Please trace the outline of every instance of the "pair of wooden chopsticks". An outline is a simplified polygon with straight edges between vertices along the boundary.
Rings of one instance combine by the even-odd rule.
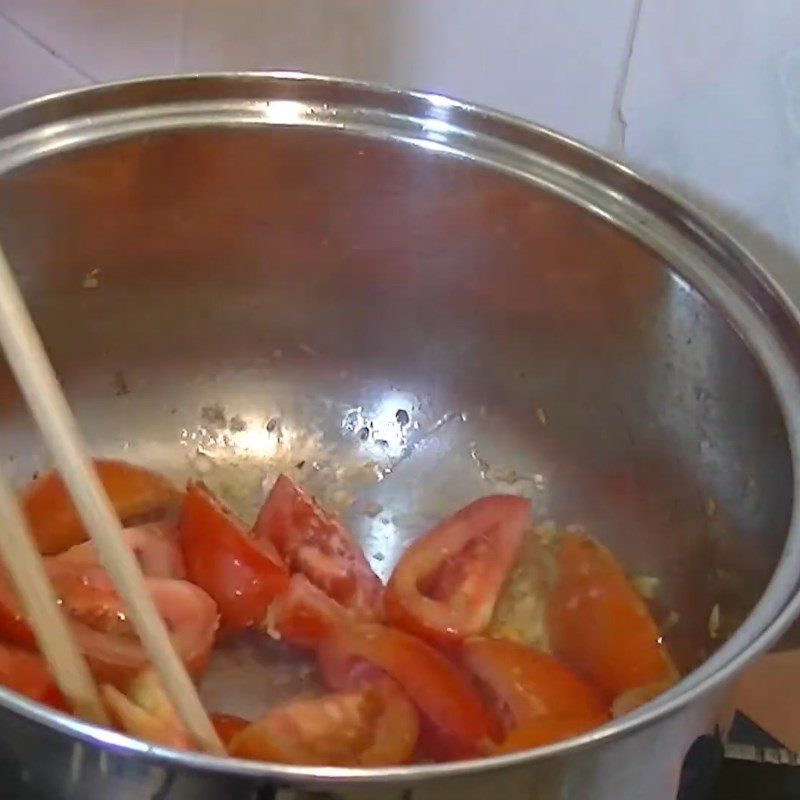
[[[213,754],[224,755],[225,750],[203,706],[186,668],[174,649],[166,627],[150,595],[136,559],[123,542],[121,525],[93,468],[77,426],[0,245],[0,341],[14,375],[104,566],[126,605],[128,615],[175,710],[199,747]],[[0,468],[0,553],[40,647],[58,686],[77,714],[95,723],[109,724],[95,683],[76,644],[12,489]]]

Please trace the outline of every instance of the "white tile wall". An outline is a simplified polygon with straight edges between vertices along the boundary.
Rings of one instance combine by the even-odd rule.
[[[0,107],[25,100],[45,92],[78,87],[87,82],[86,78],[72,67],[55,57],[26,33],[0,16]]]
[[[0,0],[0,14],[24,29],[57,57],[71,64],[91,80],[108,81],[154,72],[171,72],[177,70],[183,6],[174,0]]]
[[[439,91],[490,104],[560,129],[599,146],[606,146],[614,123],[613,100],[624,57],[631,16],[637,0],[574,0],[568,15],[561,0],[504,0],[500,14],[495,0],[211,0],[0,0],[0,16],[27,32],[43,51],[43,58],[67,63],[89,80],[109,80],[159,72],[286,68],[347,76]],[[0,88],[23,80],[24,61],[0,79]],[[24,85],[30,94],[50,90],[47,81]]]
[[[81,83],[160,72],[283,67],[362,78],[435,90],[484,103],[539,121],[622,157],[685,192],[730,224],[800,299],[800,2],[796,0],[772,0],[758,5],[750,0],[569,0],[296,0],[0,0],[0,105]]]
[[[624,153],[629,160],[676,186],[726,223],[800,299],[800,13],[798,0],[773,0],[759,5],[748,0],[711,0],[669,3],[644,0],[635,38],[622,110],[627,126]]]

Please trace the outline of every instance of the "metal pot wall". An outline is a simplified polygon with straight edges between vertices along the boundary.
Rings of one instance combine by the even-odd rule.
[[[273,767],[150,748],[0,692],[0,750],[7,786],[52,798],[233,798],[302,793],[424,800],[443,795],[610,800],[677,797],[686,752],[714,740],[731,677],[793,619],[800,558],[792,505],[798,432],[800,332],[795,311],[757,265],[719,230],[623,167],[543,129],[447,99],[293,74],[190,77],[117,84],[44,99],[0,114],[0,233],[64,385],[96,453],[137,460],[176,475],[223,476],[246,509],[262,491],[262,480],[286,468],[301,470],[329,504],[341,506],[379,570],[387,574],[402,548],[430,519],[481,493],[506,490],[531,495],[538,518],[583,523],[636,573],[658,578],[656,609],[685,680],[639,712],[568,743],[500,759],[363,772]],[[2,456],[21,482],[45,462],[9,374],[1,373]]]

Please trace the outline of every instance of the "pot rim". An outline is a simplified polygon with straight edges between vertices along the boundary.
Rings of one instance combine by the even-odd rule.
[[[228,100],[239,101],[234,87],[253,81],[263,88],[260,99],[270,105],[268,90],[283,86],[298,90],[298,104],[318,113],[288,121],[263,117],[260,124],[319,125],[364,133],[365,129],[312,106],[315,101],[301,96],[304,86],[351,92],[356,98],[371,102],[370,110],[397,121],[391,106],[406,100],[420,112],[415,122],[437,122],[407,141],[460,156],[532,181],[564,196],[686,267],[695,288],[711,299],[739,331],[771,383],[782,412],[794,468],[800,458],[800,314],[788,296],[745,249],[690,202],[644,178],[620,162],[562,134],[508,114],[433,93],[397,89],[368,82],[279,70],[275,71],[219,72],[148,77],[57,92],[0,111],[0,174],[16,166],[7,153],[37,131],[37,146],[49,141],[51,132],[63,133],[73,119],[91,125],[114,111],[88,119],[76,116],[47,118],[50,107],[138,88],[167,89],[185,84],[200,88],[219,82],[231,86]],[[760,599],[730,639],[672,689],[638,711],[568,741],[508,755],[441,764],[362,769],[273,765],[154,746],[46,708],[0,687],[0,703],[24,717],[81,740],[181,767],[309,785],[408,782],[457,776],[532,763],[555,756],[565,756],[631,734],[677,712],[696,699],[727,682],[755,656],[772,645],[800,612],[800,517],[795,501],[782,557]],[[560,189],[529,172],[532,159],[552,159],[551,169],[562,175]],[[535,143],[577,166],[592,166],[591,177],[563,170],[563,163],[532,148]],[[793,498],[800,497],[800,470],[793,468]],[[32,127],[24,121],[42,111],[46,118]],[[460,133],[473,147],[456,149]],[[142,129],[131,127],[107,137],[127,135]],[[568,193],[580,184],[588,190],[581,196]],[[176,96],[168,106],[189,107]],[[141,111],[149,106],[133,104],[119,107]],[[503,154],[517,155],[514,163],[499,160]],[[56,150],[86,145],[81,139]],[[652,221],[662,217],[662,230],[653,229]],[[22,128],[13,129],[14,118],[22,118]],[[501,149],[501,155],[486,145],[490,142]],[[791,356],[792,335],[798,357]],[[690,244],[698,252],[683,253]],[[52,151],[35,152],[32,158]],[[752,297],[759,292],[761,304]]]

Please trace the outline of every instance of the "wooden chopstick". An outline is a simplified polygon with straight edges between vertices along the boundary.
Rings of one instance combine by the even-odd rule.
[[[105,568],[125,603],[129,617],[174,708],[198,746],[214,754],[225,755],[225,749],[198,696],[195,686],[173,646],[166,627],[150,595],[136,559],[123,542],[121,525],[89,459],[78,428],[0,245],[0,342],[23,394]]]
[[[0,555],[34,634],[40,650],[48,663],[57,686],[76,714],[92,722],[108,725],[109,721],[98,691],[88,667],[79,650],[46,572],[42,558],[33,541],[15,495],[4,473],[0,469]]]

